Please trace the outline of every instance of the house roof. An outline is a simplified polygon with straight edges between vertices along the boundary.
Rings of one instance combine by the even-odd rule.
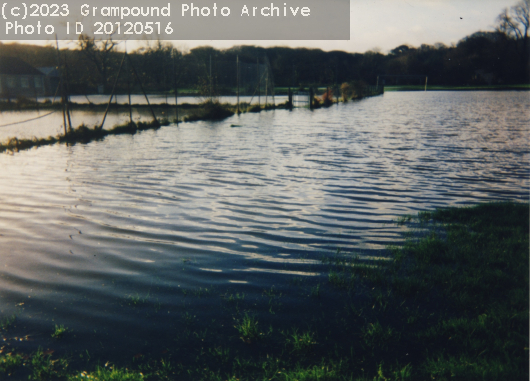
[[[42,76],[44,74],[29,64],[22,60],[18,58],[14,57],[0,57],[0,74],[15,75],[38,75]]]
[[[52,66],[53,67],[39,67],[37,68],[40,72],[49,77],[60,77],[60,74],[56,67]]]

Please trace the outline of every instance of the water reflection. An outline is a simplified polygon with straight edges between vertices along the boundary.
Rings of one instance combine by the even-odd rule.
[[[203,309],[202,299],[187,299],[181,290],[195,290],[210,287],[232,287],[252,298],[273,285],[282,290],[293,277],[316,278],[326,276],[319,259],[333,256],[340,246],[342,252],[354,252],[366,260],[384,260],[386,245],[400,242],[402,229],[392,223],[397,216],[445,205],[463,204],[495,199],[529,200],[529,101],[526,93],[470,93],[434,92],[430,93],[394,93],[311,112],[305,109],[246,114],[215,123],[189,123],[72,146],[56,145],[0,156],[0,248],[0,294],[5,315],[19,311],[20,319],[31,332],[43,332],[56,320],[75,330],[79,340],[90,343],[104,340],[109,354],[118,346],[129,348],[148,338],[141,335],[124,343],[122,337],[148,329],[149,334],[163,337],[184,303]],[[137,294],[158,300],[167,312],[152,324],[124,307],[126,298]],[[288,303],[294,308],[293,319],[303,312],[302,302],[293,298]],[[46,125],[31,125],[26,132],[44,130]],[[105,337],[92,333],[96,327],[104,327]]]
[[[0,142],[12,137],[28,139],[35,137],[40,138],[45,138],[49,136],[56,136],[64,132],[64,125],[63,116],[60,110],[52,111],[44,109],[39,111],[0,111]],[[91,127],[102,124],[104,111],[74,110],[70,112],[73,128],[83,124]],[[129,122],[130,118],[128,109],[115,110],[111,108],[105,122],[105,129]],[[135,122],[152,120],[152,115],[149,109],[132,107],[132,115]],[[155,110],[156,116],[161,119],[166,118],[171,120],[176,117],[174,109]],[[179,97],[179,104],[197,104],[205,100],[198,97]],[[87,99],[96,104],[104,104],[108,102],[108,96],[102,95],[92,95]],[[149,95],[150,104],[161,104],[166,103],[166,97],[158,95]],[[134,95],[131,100],[133,104],[147,105],[144,95]],[[220,102],[235,104],[237,98],[233,96],[219,97]],[[88,104],[86,96],[73,96],[71,101],[77,103]],[[257,98],[242,96],[239,102],[257,104]],[[118,103],[127,105],[128,101],[127,95],[122,95],[118,97]],[[185,109],[179,109],[179,120],[190,111]],[[284,102],[288,99],[282,96],[275,99],[276,104]],[[170,97],[167,104],[175,104],[175,99]],[[41,101],[52,98],[42,98]]]

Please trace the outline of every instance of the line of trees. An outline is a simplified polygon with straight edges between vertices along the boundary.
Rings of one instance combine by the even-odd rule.
[[[428,75],[430,85],[449,85],[516,84],[529,83],[530,77],[528,32],[529,26],[530,0],[523,0],[515,6],[505,10],[498,16],[496,31],[478,32],[464,38],[454,45],[448,46],[441,44],[415,46],[401,45],[386,54],[375,51],[368,51],[363,54],[338,51],[325,52],[319,49],[276,47],[238,46],[223,50],[207,47],[198,47],[187,52],[177,51],[168,43],[160,42],[129,53],[146,89],[159,92],[171,91],[175,80],[174,73],[178,73],[176,80],[180,88],[196,89],[202,85],[209,74],[210,57],[214,62],[227,61],[235,62],[238,55],[240,62],[256,63],[256,58],[268,57],[276,86],[321,86],[356,81],[374,84],[378,75]],[[81,94],[93,93],[99,85],[104,85],[109,92],[116,75],[123,53],[116,50],[116,42],[111,39],[100,41],[82,35],[77,42],[77,49],[61,50],[62,66],[66,61],[71,92]],[[19,57],[36,67],[56,66],[58,62],[57,53],[54,47],[43,47],[0,42],[0,54]],[[126,91],[123,83],[119,91]]]

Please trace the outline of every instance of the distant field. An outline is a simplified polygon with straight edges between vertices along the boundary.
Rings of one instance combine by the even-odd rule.
[[[508,85],[474,86],[427,86],[427,91],[428,91],[461,90],[473,91],[480,90],[530,90],[530,84],[521,84],[519,85]],[[385,86],[385,91],[425,91],[425,85],[408,85],[406,86]]]

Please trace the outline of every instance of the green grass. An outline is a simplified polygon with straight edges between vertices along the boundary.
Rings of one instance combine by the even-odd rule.
[[[263,111],[262,110],[262,109],[260,105],[253,105],[247,108],[247,112],[255,113]]]
[[[129,295],[128,298],[128,304],[131,306],[136,306],[141,304],[145,302],[146,298],[142,298],[137,292],[135,295]]]
[[[9,352],[5,354],[0,354],[0,373],[6,374],[10,376],[12,371],[13,371],[19,367],[23,364],[23,357],[21,354]]]
[[[262,335],[259,328],[258,322],[256,318],[246,313],[242,319],[234,326],[238,332],[241,339],[245,342],[249,344],[254,342],[258,340]]]
[[[63,325],[55,325],[55,327],[54,331],[51,336],[54,338],[58,339],[63,337],[64,334],[69,331],[69,329]]]
[[[87,143],[95,140],[99,140],[111,135],[129,134],[133,134],[139,131],[151,129],[158,129],[162,125],[168,125],[170,121],[164,120],[158,120],[149,122],[128,123],[124,125],[119,125],[108,130],[99,128],[99,125],[92,128],[82,125],[69,131],[65,134],[56,137],[25,139],[11,138],[0,144],[0,153],[7,151],[16,152],[32,148],[59,143],[66,143],[70,144],[81,143]]]
[[[11,316],[0,319],[0,329],[1,331],[5,331],[9,329],[14,323],[16,319],[16,315],[15,314],[11,315]]]
[[[399,219],[401,223],[410,225],[411,232],[402,246],[387,248],[391,261],[367,261],[341,250],[322,261],[320,282],[304,281],[298,287],[278,286],[245,295],[226,291],[206,302],[221,305],[215,317],[206,319],[196,311],[185,312],[176,323],[180,328],[173,347],[164,355],[148,354],[128,365],[102,367],[87,355],[87,362],[70,367],[65,357],[52,358],[51,351],[38,351],[26,357],[5,346],[0,349],[0,377],[11,374],[22,379],[41,379],[148,380],[338,380],[342,381],[505,380],[528,380],[529,314],[528,274],[529,270],[529,205],[520,203],[490,203],[471,207],[441,209]],[[289,299],[302,296],[308,305],[302,321],[292,321]],[[210,289],[190,291],[190,295],[211,295],[215,291]],[[282,297],[282,309],[267,313]],[[235,306],[244,302],[243,314]]]
[[[311,331],[307,331],[300,333],[298,329],[294,328],[291,333],[287,335],[287,341],[288,347],[290,347],[293,352],[299,353],[305,353],[310,351],[313,347],[317,343],[315,337],[315,333]]]
[[[481,85],[459,86],[444,86],[434,85],[434,86],[427,84],[427,91],[442,91],[446,90],[453,91],[463,91],[492,90],[530,90],[530,84],[508,85]],[[383,90],[387,91],[425,91],[425,84],[421,85],[407,85],[385,86]]]
[[[126,369],[114,368],[109,369],[109,368],[97,366],[95,370],[91,372],[83,371],[78,374],[69,376],[67,381],[84,381],[88,380],[101,381],[140,381],[145,380],[144,375],[140,372],[134,371],[130,371]]]
[[[321,285],[319,282],[317,285],[311,288],[310,292],[310,296],[312,297],[319,298],[321,295]]]
[[[187,116],[183,120],[187,122],[202,120],[221,120],[233,115],[234,115],[233,106],[213,101],[207,101],[201,104],[201,108]]]
[[[362,339],[367,348],[381,350],[388,350],[390,346],[398,341],[400,334],[398,333],[392,328],[388,326],[384,327],[378,322],[368,324],[362,329],[361,334]]]
[[[190,325],[196,322],[197,318],[196,315],[194,315],[188,312],[186,312],[182,315],[184,320],[184,321],[186,325]]]
[[[299,365],[293,369],[280,373],[280,377],[276,379],[287,381],[325,381],[346,380],[352,378],[346,378],[342,371],[340,364],[330,364],[322,364],[305,367]]]
[[[243,293],[237,293],[235,294],[225,295],[224,297],[227,302],[231,303],[235,303],[239,301],[243,301],[245,298],[245,294]]]
[[[64,358],[53,359],[50,351],[43,351],[40,347],[37,352],[33,353],[28,361],[28,363],[31,369],[32,373],[28,378],[32,380],[50,380],[64,378],[67,374],[68,360]]]

